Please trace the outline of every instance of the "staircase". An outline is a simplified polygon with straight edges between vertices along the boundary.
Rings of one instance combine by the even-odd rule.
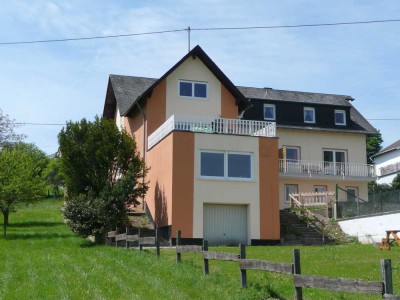
[[[280,211],[281,235],[281,239],[283,239],[283,245],[323,245],[322,235],[315,228],[311,227],[307,227],[307,224],[302,220],[294,213],[292,213],[289,209],[285,209]]]

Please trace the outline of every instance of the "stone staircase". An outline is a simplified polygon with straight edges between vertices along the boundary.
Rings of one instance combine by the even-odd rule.
[[[307,227],[307,224],[302,220],[294,213],[292,213],[289,209],[285,209],[280,211],[281,235],[281,240],[283,241],[283,245],[323,245],[322,235],[320,234],[318,230],[312,227]]]

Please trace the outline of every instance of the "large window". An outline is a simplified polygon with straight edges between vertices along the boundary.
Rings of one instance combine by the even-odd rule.
[[[304,122],[307,123],[315,123],[315,108],[309,107],[304,107]]]
[[[346,167],[347,155],[346,151],[342,150],[323,150],[324,164],[325,172],[326,174],[337,175],[342,175],[340,176],[346,175]]]
[[[286,147],[286,158],[287,162],[297,163],[300,159],[300,148],[298,147]]]
[[[286,203],[290,203],[290,199],[289,195],[292,194],[297,194],[298,192],[298,185],[288,184],[286,185],[284,185],[285,201]]]
[[[244,180],[252,180],[252,154],[250,153],[237,152],[217,151],[200,151],[200,176],[204,178],[221,179]]]
[[[276,118],[276,109],[274,104],[264,104],[264,119],[267,120],[275,120]]]
[[[335,110],[335,116],[334,114],[335,120],[335,125],[346,125],[346,114],[345,110]]]
[[[183,97],[195,98],[200,99],[207,99],[208,95],[208,84],[205,82],[186,81],[180,80],[179,83],[179,95]]]

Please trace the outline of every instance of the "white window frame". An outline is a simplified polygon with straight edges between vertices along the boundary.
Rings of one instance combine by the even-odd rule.
[[[286,161],[290,163],[299,163],[301,159],[301,148],[297,146],[286,146]],[[287,158],[287,151],[288,149],[295,150],[298,152],[298,159],[296,160],[291,159]]]
[[[304,123],[316,124],[314,123],[316,123],[316,119],[315,108],[313,107],[304,107],[303,111],[303,115]],[[312,111],[313,120],[311,121],[307,121],[306,118],[306,114],[305,116],[306,111]]]
[[[263,113],[264,120],[276,120],[276,105],[274,104],[264,104],[264,108]],[[265,117],[265,109],[268,108],[266,107],[274,109],[273,110],[273,116],[274,117],[270,118]]]
[[[314,192],[318,192],[318,190],[324,190],[321,192],[327,192],[327,190],[328,190],[326,185],[314,185]]]
[[[339,125],[344,126],[346,125],[346,111],[344,110],[339,110],[335,109],[334,113],[334,117],[335,125]],[[336,122],[336,114],[339,113],[343,115],[343,121],[345,122],[341,123]]]
[[[357,202],[359,197],[359,191],[358,187],[351,186],[347,186],[345,187],[346,193],[346,201],[352,201],[349,196],[350,196],[349,194],[349,190],[354,190],[355,192],[354,196],[351,197],[354,197],[354,202]]]
[[[197,81],[187,80],[179,80],[178,83],[178,96],[182,98],[190,99],[203,100],[208,100],[209,91],[209,87],[208,82]],[[192,96],[187,96],[181,95],[180,90],[180,86],[181,82],[188,83],[190,83],[192,86]],[[206,97],[197,97],[193,94],[195,94],[195,84],[204,84],[206,87]]]
[[[199,170],[198,174],[199,178],[206,179],[216,180],[237,181],[253,181],[254,177],[253,172],[254,174],[254,160],[253,153],[249,152],[241,152],[229,151],[207,150],[200,150],[199,153],[199,160],[198,166]],[[201,174],[201,153],[223,153],[224,155],[224,176],[205,176]],[[228,174],[228,156],[229,154],[233,154],[246,155],[250,156],[250,178],[236,177],[229,177]]]
[[[284,194],[285,200],[284,198],[285,203],[290,203],[289,193],[287,193],[287,188],[296,187],[296,193],[299,193],[299,188],[297,184],[285,184],[284,187]]]

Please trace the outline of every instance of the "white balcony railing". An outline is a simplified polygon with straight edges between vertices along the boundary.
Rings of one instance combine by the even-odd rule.
[[[281,173],[307,175],[311,176],[316,175],[336,176],[347,177],[366,177],[371,178],[375,177],[375,170],[374,165],[363,164],[353,163],[336,163],[320,161],[300,161],[280,159],[279,162],[279,169]]]
[[[400,171],[400,162],[396,162],[398,163],[391,164],[380,168],[380,176],[382,176],[398,172]]]
[[[235,119],[217,118],[209,117],[193,116],[173,115],[148,137],[148,150],[156,144],[172,131],[175,130],[208,133],[214,133],[251,136],[271,137],[275,137],[276,133],[276,126],[274,122],[259,121]]]

